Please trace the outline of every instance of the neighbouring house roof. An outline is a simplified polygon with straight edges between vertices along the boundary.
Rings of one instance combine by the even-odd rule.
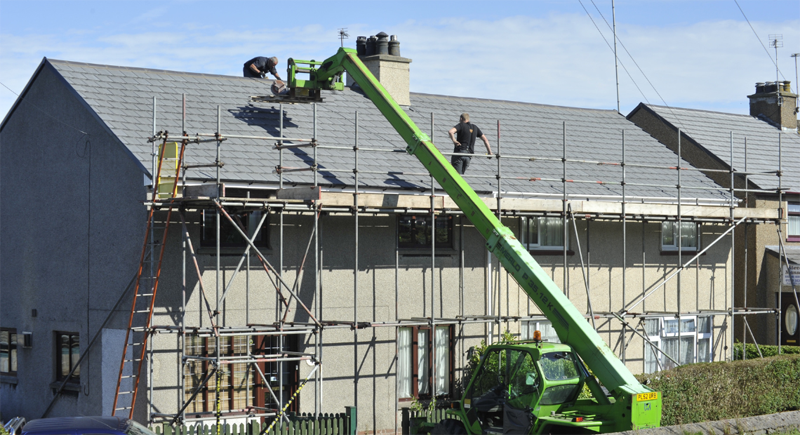
[[[632,117],[637,110],[649,110],[675,130],[680,128],[683,133],[727,166],[739,171],[756,172],[776,172],[779,168],[779,159],[782,172],[782,187],[794,192],[800,192],[800,135],[792,132],[783,132],[778,128],[767,122],[750,116],[700,110],[676,108],[652,105],[642,103],[629,114],[628,118]],[[779,186],[777,175],[755,174],[748,177],[761,189],[775,189]],[[731,163],[731,136],[733,140],[733,159]]]
[[[612,198],[622,196],[622,168],[618,165],[599,165],[595,162],[621,163],[623,130],[625,139],[626,197],[667,199],[676,197],[677,171],[666,168],[677,164],[675,154],[616,111],[562,107],[538,104],[411,93],[411,105],[405,110],[423,132],[430,133],[432,120],[435,124],[432,139],[443,153],[453,151],[447,131],[457,123],[460,112],[467,112],[490,140],[493,151],[498,151],[497,126],[499,120],[502,171],[501,190],[504,195],[562,196],[562,143],[566,140],[566,158],[592,161],[588,163],[567,162],[568,195],[574,198]],[[53,67],[145,167],[151,168],[151,145],[146,139],[153,134],[153,107],[156,100],[155,128],[176,135],[181,131],[182,93],[186,95],[185,120],[188,135],[217,131],[217,106],[220,110],[220,132],[224,135],[279,136],[279,103],[253,103],[250,97],[270,94],[271,80],[90,64],[46,59],[42,62]],[[371,102],[359,90],[347,88],[342,92],[324,91],[324,102],[316,104],[316,137],[322,147],[317,149],[318,181],[323,188],[336,189],[354,186],[355,119],[358,111],[359,187],[369,189],[420,191],[430,186],[430,177],[418,161],[404,152],[406,144]],[[274,140],[230,139],[222,143],[221,159],[224,163],[220,176],[225,182],[277,187],[279,179],[274,169],[280,164]],[[315,107],[310,104],[283,104],[283,137],[310,138],[314,133]],[[698,198],[716,203],[728,197],[717,184],[697,170],[682,171],[683,199]],[[497,192],[497,160],[475,155],[465,178],[479,194]],[[188,145],[185,163],[192,165],[213,163],[216,151],[214,143]],[[313,161],[313,148],[297,148],[283,151],[283,166],[308,169]],[[284,173],[284,187],[314,183],[311,171]],[[214,168],[190,169],[188,179],[215,180]],[[486,152],[480,139],[475,143],[476,153]],[[659,165],[665,169],[638,167],[634,164]],[[685,161],[681,166],[692,167]]]
[[[791,263],[796,264],[800,264],[800,246],[792,245],[784,245],[785,254],[785,258]],[[776,255],[780,258],[781,252],[781,247],[778,245],[765,245],[765,250],[772,253]]]

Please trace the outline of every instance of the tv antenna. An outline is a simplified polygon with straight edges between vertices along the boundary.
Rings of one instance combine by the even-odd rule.
[[[338,32],[340,39],[341,45],[343,48],[343,41],[344,39],[348,39],[349,35],[347,32],[347,28],[340,28]]]
[[[778,48],[783,48],[783,34],[769,34],[769,40],[770,46],[775,49],[776,80],[776,89],[778,97],[778,106],[781,106],[781,92],[780,94],[781,86],[779,80],[778,54]]]

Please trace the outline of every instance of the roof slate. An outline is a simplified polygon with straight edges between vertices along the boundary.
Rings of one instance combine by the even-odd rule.
[[[783,170],[781,180],[782,187],[794,192],[800,192],[800,135],[792,132],[784,132],[768,123],[750,116],[717,112],[650,105],[644,105],[702,146],[730,167],[731,163],[731,133],[733,145],[733,166],[735,170],[753,172],[777,172],[779,167]],[[778,187],[778,176],[758,174],[748,178],[763,189],[774,189]]]
[[[423,132],[430,133],[432,120],[435,128],[431,137],[441,152],[452,152],[447,131],[456,124],[460,113],[466,111],[489,139],[494,152],[502,151],[502,192],[560,196],[562,191],[564,141],[567,158],[606,162],[612,165],[570,162],[566,164],[568,192],[572,197],[622,195],[622,136],[625,131],[626,195],[632,197],[676,198],[676,171],[666,168],[679,162],[675,154],[615,111],[413,93],[407,113]],[[222,135],[279,136],[279,103],[251,103],[250,97],[270,94],[270,80],[98,65],[55,60],[48,60],[147,169],[151,167],[151,145],[145,142],[152,132],[153,99],[156,98],[156,128],[177,135],[181,128],[182,94],[186,94],[186,131],[190,134],[215,132],[219,106]],[[320,170],[317,182],[330,188],[353,184],[356,111],[358,115],[358,161],[360,186],[378,189],[422,189],[430,187],[430,177],[415,158],[406,154],[404,141],[370,101],[360,91],[347,88],[340,92],[324,91],[324,102],[316,105],[316,134],[321,147],[317,149]],[[275,140],[229,139],[222,143],[222,178],[229,182],[278,184],[279,179],[274,170],[279,164],[279,152],[273,148]],[[284,137],[309,138],[314,134],[314,106],[309,104],[283,104]],[[478,154],[473,158],[465,178],[478,193],[497,192],[497,161]],[[724,199],[726,194],[714,182],[695,169],[682,172],[682,186],[702,189],[682,191],[683,198]],[[312,148],[296,148],[283,151],[283,166],[308,169],[314,160]],[[187,165],[212,163],[216,143],[190,144],[186,154]],[[307,171],[283,173],[285,186],[313,183],[313,173]],[[188,178],[208,178],[214,171],[195,169]],[[665,169],[641,168],[634,165],[661,165]],[[474,144],[478,153],[485,152],[480,139]],[[498,119],[501,138],[498,145]],[[681,166],[691,167],[685,160]]]

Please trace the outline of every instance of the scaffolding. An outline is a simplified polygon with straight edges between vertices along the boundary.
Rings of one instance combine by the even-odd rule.
[[[511,315],[509,285],[505,290],[505,315],[503,311],[502,270],[486,255],[485,314],[464,313],[464,276],[465,262],[463,214],[445,207],[444,193],[430,177],[429,206],[415,208],[368,205],[360,200],[359,174],[387,175],[387,172],[361,170],[359,152],[396,153],[406,150],[363,147],[359,142],[359,113],[353,112],[354,140],[352,147],[326,145],[318,141],[316,102],[313,109],[313,133],[311,138],[284,137],[284,106],[279,104],[279,136],[226,135],[221,129],[220,109],[218,105],[216,132],[188,135],[185,130],[185,111],[181,135],[174,136],[165,131],[156,131],[156,102],[153,98],[153,174],[156,170],[157,143],[173,141],[186,145],[210,140],[216,143],[216,157],[212,163],[181,167],[181,188],[189,186],[187,173],[195,168],[216,168],[215,193],[205,197],[157,198],[145,203],[150,210],[179,209],[182,245],[182,307],[178,325],[149,327],[150,335],[173,334],[179,335],[180,393],[182,403],[178,413],[160,413],[153,409],[153,344],[148,346],[149,396],[149,421],[185,422],[185,410],[214,375],[219,389],[221,367],[232,364],[248,364],[265,383],[278,407],[259,409],[248,407],[248,416],[285,419],[283,376],[279,377],[279,393],[275,393],[257,363],[276,363],[281,374],[285,363],[305,361],[314,366],[301,385],[313,378],[315,383],[314,413],[320,413],[323,405],[323,332],[332,329],[352,329],[356,353],[359,345],[358,330],[372,328],[429,327],[435,347],[436,326],[453,325],[461,336],[465,324],[483,324],[490,342],[513,324],[546,319],[532,311],[529,299],[526,315]],[[721,326],[712,328],[712,358],[732,359],[736,316],[780,314],[780,308],[734,307],[735,229],[741,224],[776,224],[780,232],[781,211],[772,217],[741,211],[738,195],[761,193],[782,195],[780,159],[776,172],[750,172],[733,169],[688,168],[682,164],[679,129],[676,165],[651,165],[628,162],[625,155],[625,131],[620,136],[622,151],[620,162],[567,158],[567,123],[563,123],[562,158],[501,154],[501,120],[497,120],[496,174],[467,177],[497,179],[495,210],[498,218],[528,216],[561,217],[563,229],[563,291],[569,296],[568,232],[574,231],[588,306],[587,319],[599,330],[617,322],[622,334],[616,349],[624,363],[627,345],[638,335],[652,348],[678,365],[679,356],[669,355],[648,339],[644,326],[645,319],[684,315],[725,316]],[[395,318],[369,322],[359,321],[359,216],[379,214],[414,214],[430,216],[431,227],[430,270],[436,270],[436,215],[449,214],[458,217],[459,316],[446,318],[435,316],[436,292],[431,290],[430,317],[400,317],[398,272],[401,252],[395,245]],[[320,193],[318,149],[352,150],[352,168],[325,168],[328,172],[354,173],[355,184],[342,192],[352,195],[352,206],[322,204],[317,200],[225,197],[221,175],[223,143],[242,139],[262,141],[278,153],[278,191],[285,189],[283,173],[309,171],[313,174],[313,192]],[[320,222],[325,214],[349,215],[354,217],[353,320],[323,320],[322,309],[322,252],[320,248]],[[590,239],[591,221],[622,222],[622,265],[621,286],[623,306],[617,311],[593,311],[590,294],[591,264],[588,248],[585,264],[576,221],[586,221],[586,241]],[[675,270],[649,288],[643,278],[643,288],[627,296],[626,276],[635,266],[628,266],[628,230],[633,223],[676,221],[678,230]],[[692,266],[699,268],[699,258],[715,244],[728,238],[730,245],[730,280],[726,282],[724,307],[699,308],[699,299],[695,310],[681,310],[686,291],[681,288],[681,274]],[[214,299],[207,293],[187,225],[186,211],[214,210],[216,226],[216,277]],[[562,185],[561,210],[521,211],[504,206],[501,184],[504,179],[554,182]],[[313,217],[313,222],[294,284],[284,280],[284,219],[289,213]],[[574,211],[568,185],[595,184],[620,186],[619,212],[598,209]],[[271,325],[250,322],[251,269],[263,268],[275,291],[275,321]],[[225,299],[242,267],[245,272],[246,325],[220,328],[214,320],[225,308]],[[230,336],[271,337],[277,340],[274,354],[225,357],[220,354],[220,338]],[[221,282],[220,225],[228,221],[247,243],[228,282]],[[724,192],[727,196],[728,216],[686,216],[682,207],[698,199],[685,199],[686,190]],[[686,261],[683,246],[682,221],[722,224],[728,228]],[[630,186],[675,189],[675,213],[653,214],[644,213],[642,196],[631,197],[625,190]],[[561,163],[562,178],[532,178],[505,174],[501,163],[508,160]],[[211,327],[186,326],[187,276],[195,274]],[[278,215],[277,265],[273,265],[254,243],[268,214]],[[668,312],[646,311],[645,300],[677,277],[677,310]],[[682,172],[687,169],[730,175],[730,186],[708,187],[682,186]],[[574,165],[614,166],[621,169],[620,180],[570,179],[568,169]],[[638,183],[629,181],[626,168],[675,170],[677,184]],[[308,308],[296,292],[297,282],[309,256],[313,256],[314,308]],[[211,358],[187,354],[187,334],[215,338],[216,354]],[[187,400],[185,364],[201,360],[212,368]],[[777,176],[778,190],[736,187],[736,178],[757,174]],[[304,167],[284,167],[284,151],[295,148],[311,148],[310,163]],[[233,210],[263,210],[261,221],[249,235]],[[287,336],[302,336],[313,340],[313,352],[300,353],[285,348]],[[294,300],[307,314],[310,322],[287,321],[288,309]],[[216,392],[216,412],[203,418],[220,422],[219,391]],[[644,254],[644,234],[642,230],[642,277],[648,264]],[[434,353],[431,373],[433,389],[436,384],[436,358]],[[733,163],[734,140],[731,132],[730,157]],[[436,274],[431,273],[431,289],[436,289]],[[435,132],[434,117],[431,113],[430,132]],[[721,342],[731,353],[719,352]],[[750,330],[745,317],[742,330]],[[652,204],[666,200],[651,198]],[[747,243],[743,250],[747,265]],[[395,331],[395,353],[399,343]],[[395,420],[399,407],[395,399]],[[420,176],[428,173],[403,173]]]

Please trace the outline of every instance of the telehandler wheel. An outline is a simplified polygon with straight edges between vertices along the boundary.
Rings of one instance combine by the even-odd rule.
[[[450,419],[445,419],[436,424],[429,434],[434,435],[467,435],[468,433],[462,422],[460,420]]]

